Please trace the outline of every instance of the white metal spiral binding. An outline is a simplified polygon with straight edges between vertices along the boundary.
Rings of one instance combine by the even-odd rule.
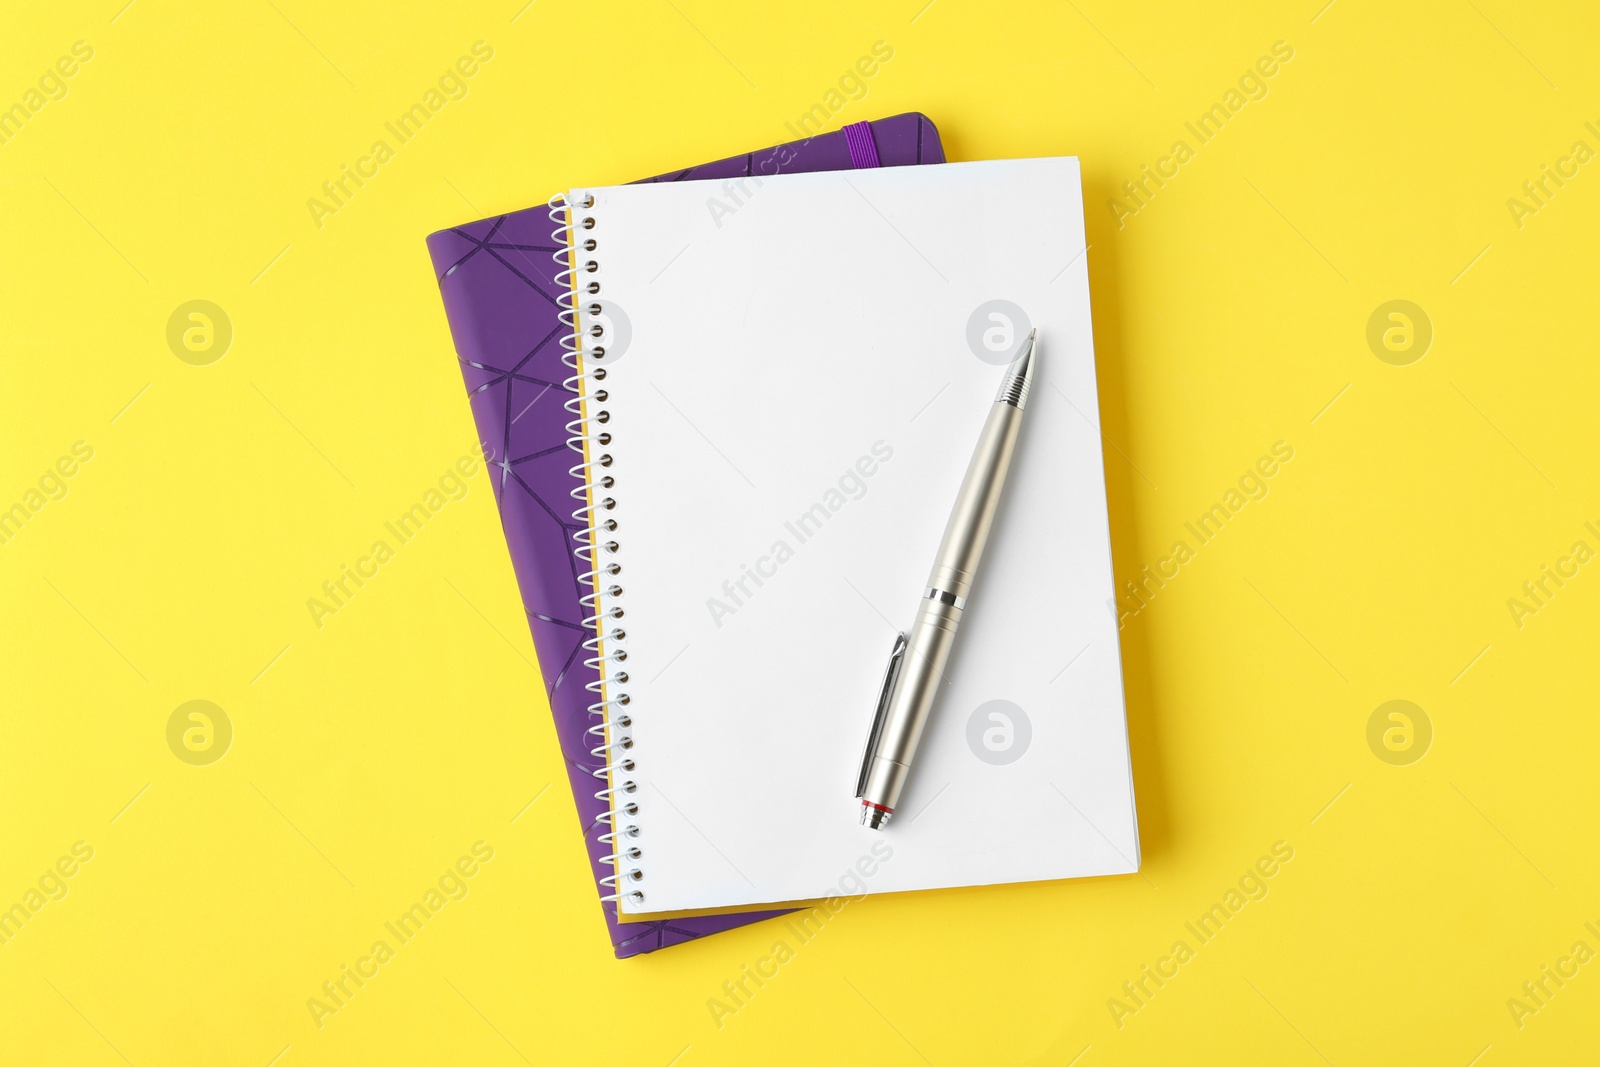
[[[610,418],[602,405],[606,402],[603,324],[591,327],[592,342],[585,347],[580,312],[599,313],[597,301],[584,308],[583,300],[600,294],[599,263],[589,256],[598,247],[595,238],[575,239],[575,232],[595,229],[595,217],[578,213],[594,206],[593,196],[571,205],[564,194],[556,194],[548,203],[556,252],[559,317],[569,332],[560,338],[563,363],[573,372],[562,384],[571,395],[564,404],[572,418],[566,425],[567,443],[584,461],[569,470],[578,483],[569,494],[579,505],[571,515],[581,528],[574,532],[574,553],[586,568],[577,579],[589,591],[579,598],[586,611],[585,667],[598,670],[600,677],[585,686],[599,698],[587,708],[595,721],[586,732],[593,746],[589,753],[603,762],[590,773],[608,784],[594,795],[608,806],[598,819],[610,829],[597,839],[611,850],[600,862],[612,865],[613,873],[600,879],[601,885],[613,891],[602,900],[644,902],[643,889],[621,889],[621,882],[637,884],[645,877],[636,864],[643,852],[634,842],[641,829],[632,819],[638,814],[637,783],[626,777],[636,766],[628,751],[632,748],[630,698],[620,687],[627,685],[625,631],[619,624],[624,610],[614,602],[624,594],[622,586],[613,581],[602,587],[602,582],[621,574],[618,542],[609,536],[617,530],[617,521],[605,514],[615,508],[610,454],[603,451],[613,438],[602,427]]]

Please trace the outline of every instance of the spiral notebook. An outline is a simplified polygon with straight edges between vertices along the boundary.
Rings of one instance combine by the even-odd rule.
[[[1049,158],[778,176],[739,190],[704,182],[574,189],[552,203],[558,261],[569,262],[574,441],[582,445],[578,550],[586,581],[607,765],[613,891],[625,919],[879,892],[1133,873],[1139,854],[1120,666],[1091,328],[1078,160]],[[895,821],[881,834],[859,827],[853,784],[893,634],[912,618],[935,547],[1000,374],[987,333],[1038,328],[1040,366],[1014,466],[942,694]]]
[[[578,574],[572,554],[572,453],[567,447],[561,384],[570,372],[562,365],[557,300],[547,207],[541,206],[437,231],[427,241],[480,440],[493,471],[495,497],[532,635],[594,879],[613,873],[606,842],[608,809],[594,794],[607,786],[592,775],[607,763],[586,731],[594,721],[587,709],[598,698],[585,688],[600,679],[598,668],[585,660]],[[741,181],[777,173],[906,166],[944,161],[938,130],[926,116],[908,112],[662,175],[651,182],[696,180]],[[630,957],[758,920],[774,912],[702,916],[618,925],[615,903],[603,904],[604,921],[617,957]],[[545,782],[529,781],[529,795],[537,794]]]

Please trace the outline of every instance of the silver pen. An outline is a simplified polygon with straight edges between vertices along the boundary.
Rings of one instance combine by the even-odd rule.
[[[1037,332],[1033,330],[1006,371],[952,508],[920,608],[909,632],[897,634],[884,679],[855,792],[862,802],[861,823],[880,830],[893,814],[910,771],[910,765],[935,700],[956,633],[1003,490],[1032,381]]]

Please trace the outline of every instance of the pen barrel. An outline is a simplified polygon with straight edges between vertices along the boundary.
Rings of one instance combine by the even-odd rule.
[[[961,617],[998,508],[1020,426],[1022,410],[1003,399],[992,406],[954,503],[917,617],[907,635],[905,653],[883,715],[882,730],[868,767],[862,801],[893,812],[898,803],[915,753],[941,687],[947,683],[945,672]]]
[[[968,595],[988,538],[1006,480],[1022,418],[1022,410],[1003,401],[992,405],[949,517],[928,583],[929,589],[942,590],[962,599]]]
[[[942,684],[963,609],[925,597],[910,631],[896,682],[885,713],[883,729],[868,769],[862,800],[892,810],[897,806],[913,757]]]

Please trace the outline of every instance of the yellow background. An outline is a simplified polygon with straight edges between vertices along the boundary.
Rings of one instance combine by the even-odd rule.
[[[1590,962],[1519,1029],[1505,1003],[1600,924],[1594,696],[1600,565],[1590,563],[1519,629],[1506,602],[1600,523],[1600,480],[1593,461],[1595,265],[1600,176],[1592,162],[1519,228],[1505,203],[1600,120],[1597,16],[1584,6],[1472,1],[1178,4],[811,3],[787,8],[693,0],[366,4],[101,2],[25,5],[0,34],[0,106],[22,96],[79,39],[95,54],[0,152],[0,507],[11,506],[78,440],[95,454],[0,552],[0,907],[19,899],[78,840],[95,854],[0,952],[0,1060],[41,1064],[668,1063],[1479,1063],[1576,1063],[1600,1041],[1600,963]],[[423,238],[430,230],[529,205],[573,184],[619,182],[776,142],[879,39],[895,54],[831,125],[919,109],[936,121],[951,160],[1069,153],[1082,156],[1117,575],[1135,578],[1279,439],[1296,456],[1122,633],[1144,863],[1142,876],[863,900],[846,909],[719,1029],[706,1004],[784,933],[767,923],[620,963],[606,941],[498,519],[482,472],[336,616],[315,627],[304,604],[473,447],[474,433]],[[480,839],[495,849],[469,887],[319,1030],[305,1004]],[[345,208],[316,226],[305,204],[480,39],[495,57]],[[1107,1005],[1279,840],[1295,850],[1269,886],[1120,1029]],[[1295,57],[1120,230],[1106,202],[1176,140],[1280,39]],[[235,727],[231,750],[210,767],[180,763],[165,741],[168,716],[194,698],[220,705]],[[168,315],[193,298],[225,308],[235,338],[220,362],[192,367],[167,348]],[[1406,767],[1382,762],[1366,742],[1368,717],[1390,699],[1414,701],[1433,725],[1431,750]],[[1436,336],[1420,362],[1393,367],[1367,347],[1367,318],[1395,298],[1424,308]]]

